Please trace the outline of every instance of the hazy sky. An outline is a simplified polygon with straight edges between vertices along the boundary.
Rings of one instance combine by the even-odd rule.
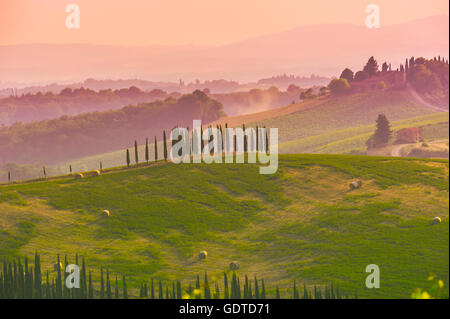
[[[378,4],[381,10],[381,26],[395,24],[439,14],[448,14],[449,8],[448,0],[289,0],[63,0],[0,0],[0,44],[39,43],[82,43],[132,45],[149,45],[153,44],[176,45],[185,44],[218,45],[241,40],[251,37],[290,29],[301,25],[342,23],[363,24],[366,17],[365,8],[368,3]],[[81,29],[67,29],[65,25],[66,14],[65,9],[69,3],[79,4],[80,9]]]

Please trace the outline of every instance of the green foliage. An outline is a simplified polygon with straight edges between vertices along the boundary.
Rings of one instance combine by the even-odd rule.
[[[338,78],[340,79],[334,79],[329,83],[328,87],[331,91],[333,93],[343,93],[347,92],[350,88],[350,84],[349,84],[347,79],[343,78]]]
[[[353,71],[348,68],[347,68],[343,70],[340,76],[340,78],[346,79],[348,82],[352,82],[354,78],[354,74]]]
[[[378,71],[378,63],[373,56],[371,57],[370,57],[367,63],[364,67],[363,71],[367,73],[369,76],[370,77],[374,76]]]

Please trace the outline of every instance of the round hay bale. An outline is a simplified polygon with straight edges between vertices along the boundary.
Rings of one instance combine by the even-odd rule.
[[[442,222],[440,217],[434,217],[433,220],[433,224],[440,224]]]
[[[75,176],[76,179],[80,179],[84,178],[84,175],[82,173],[79,173],[75,174]]]
[[[200,252],[198,256],[200,260],[201,259],[206,259],[207,255],[207,252],[203,250],[203,251]]]
[[[53,266],[54,271],[58,271],[58,263],[55,263]],[[59,269],[62,270],[63,268],[63,266],[61,262],[59,264]]]
[[[238,262],[234,261],[232,262],[231,262],[229,266],[230,270],[235,270],[239,269],[240,266]]]
[[[98,170],[95,170],[93,173],[94,176],[100,176],[101,174],[102,173]]]
[[[349,186],[350,186],[351,191],[352,190],[360,188],[362,186],[362,182],[359,180],[355,180],[357,181],[352,181]]]
[[[103,214],[104,217],[109,217],[111,215],[109,210],[103,210],[102,214]]]

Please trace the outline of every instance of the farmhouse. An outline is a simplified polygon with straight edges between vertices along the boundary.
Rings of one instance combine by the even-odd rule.
[[[405,128],[398,131],[396,135],[396,143],[401,144],[410,143],[414,143],[419,142],[422,138],[421,130],[420,129],[415,127],[410,127],[412,128]]]

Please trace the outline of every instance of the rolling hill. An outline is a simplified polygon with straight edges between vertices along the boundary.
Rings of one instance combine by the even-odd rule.
[[[418,126],[446,122],[449,113],[436,111],[423,106],[414,99],[407,90],[391,90],[382,92],[361,93],[341,96],[327,96],[292,104],[262,112],[237,116],[224,117],[210,123],[212,126],[219,125],[233,127],[242,125],[251,126],[255,125],[278,128],[281,153],[317,152],[322,153],[347,153],[354,150],[360,151],[372,131],[378,114],[385,113],[395,128],[401,128],[405,126]],[[112,152],[103,153],[62,162],[55,166],[66,172],[69,164],[78,169],[88,170],[97,169],[100,161],[107,167],[123,165],[125,149]],[[154,158],[153,146],[150,146],[150,158]],[[144,152],[144,146],[140,145],[140,152]],[[142,144],[144,137],[137,140]]]
[[[448,292],[449,241],[448,161],[335,155],[281,155],[278,173],[271,175],[260,175],[255,164],[194,164],[167,164],[128,169],[112,170],[100,176],[77,180],[69,176],[46,181],[0,187],[0,259],[34,254],[38,250],[46,270],[50,269],[56,254],[85,255],[90,266],[107,266],[112,272],[128,274],[130,287],[137,287],[142,280],[159,279],[191,281],[195,274],[207,271],[213,281],[219,279],[232,259],[240,262],[239,272],[264,278],[269,287],[280,286],[283,295],[288,295],[293,280],[306,285],[324,285],[332,282],[348,293],[358,292],[360,297],[387,298],[409,298],[414,288],[425,286],[428,274],[432,272],[444,280]],[[365,266],[373,263],[380,265],[382,289],[365,289]],[[362,188],[350,191],[348,185],[355,177],[363,181]],[[208,250],[208,258],[202,261],[196,257],[200,250]],[[431,221],[437,215],[443,219],[442,224],[433,225]],[[111,217],[101,217],[104,209],[111,210]],[[274,291],[268,291],[269,296],[274,296]]]

